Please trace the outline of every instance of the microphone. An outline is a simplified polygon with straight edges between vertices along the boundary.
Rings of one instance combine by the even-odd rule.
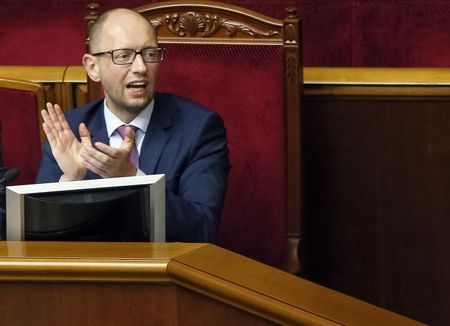
[[[0,185],[7,184],[14,180],[20,175],[20,171],[19,170],[15,168],[10,168],[12,169],[7,169],[0,178]]]

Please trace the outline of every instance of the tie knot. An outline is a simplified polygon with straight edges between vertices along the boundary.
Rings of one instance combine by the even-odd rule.
[[[125,137],[126,126],[127,127],[129,127],[133,129],[133,131],[136,131],[136,127],[132,125],[122,125],[120,126],[116,129],[122,138],[123,140]]]

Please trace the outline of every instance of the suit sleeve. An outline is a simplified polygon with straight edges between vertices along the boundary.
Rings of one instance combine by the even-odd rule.
[[[217,113],[210,113],[201,127],[193,132],[197,133],[190,150],[189,158],[179,177],[168,181],[166,185],[167,190],[166,223],[167,228],[166,232],[168,241],[197,242],[212,242],[215,237],[227,186],[228,175],[230,167],[228,157],[228,151],[226,133],[223,121]]]
[[[53,155],[48,141],[45,142],[44,148],[36,181],[38,183],[58,182],[62,174],[62,170],[59,167]]]

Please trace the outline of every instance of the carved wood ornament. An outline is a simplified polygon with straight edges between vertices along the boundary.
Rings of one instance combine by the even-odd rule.
[[[269,37],[280,34],[279,32],[271,30],[262,30],[241,22],[235,21],[213,14],[205,13],[205,14],[192,11],[170,14],[149,20],[155,29],[164,26],[166,27],[168,31],[178,36],[193,36],[208,37],[213,35],[218,32],[221,28],[226,28],[228,37],[234,37],[239,32],[255,37]]]

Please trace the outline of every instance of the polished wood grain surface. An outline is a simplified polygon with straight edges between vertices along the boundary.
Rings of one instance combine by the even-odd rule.
[[[52,82],[62,82],[64,78],[64,74],[67,68],[66,66],[0,66],[0,77],[6,77],[43,83]],[[79,68],[83,69],[81,65]]]
[[[159,243],[155,244],[145,243],[104,243],[50,242],[30,242],[8,241],[0,243],[0,280],[45,281],[55,280],[62,281],[78,281],[141,282],[169,282],[166,272],[167,264],[175,257],[198,248],[203,244],[173,244]]]
[[[255,311],[259,314],[283,324],[326,324],[330,322],[342,325],[419,325],[419,323],[350,297],[281,271],[232,253],[224,249],[211,246],[205,246],[188,254],[177,257],[168,267],[168,272],[175,282],[199,292],[209,295],[245,310]]]
[[[346,85],[426,85],[431,86],[450,85],[450,68],[399,68],[377,67],[305,67],[304,72],[305,84]]]
[[[128,243],[14,242],[1,242],[0,247],[0,286],[2,293],[0,300],[0,313],[9,321],[19,320],[25,324],[33,320],[36,325],[73,325],[77,323],[95,325],[92,321],[102,324],[120,325],[117,321],[140,320],[149,314],[164,325],[186,324],[182,320],[204,320],[214,311],[220,311],[225,320],[239,321],[252,320],[250,324],[263,325],[270,323],[296,325],[419,325],[414,321],[319,286],[287,273],[254,261],[211,244]],[[194,317],[186,307],[191,306],[194,301],[200,306]],[[65,320],[64,309],[73,309],[68,314],[70,321]]]
[[[192,251],[205,245],[206,244],[184,243],[157,243],[135,242],[94,242],[90,243],[82,242],[61,242],[25,241],[4,241],[0,243],[0,261],[8,261],[8,259],[15,258],[26,260],[55,258],[76,260],[79,259],[99,259],[103,260],[114,259],[128,260],[153,259],[169,260],[175,257]]]

